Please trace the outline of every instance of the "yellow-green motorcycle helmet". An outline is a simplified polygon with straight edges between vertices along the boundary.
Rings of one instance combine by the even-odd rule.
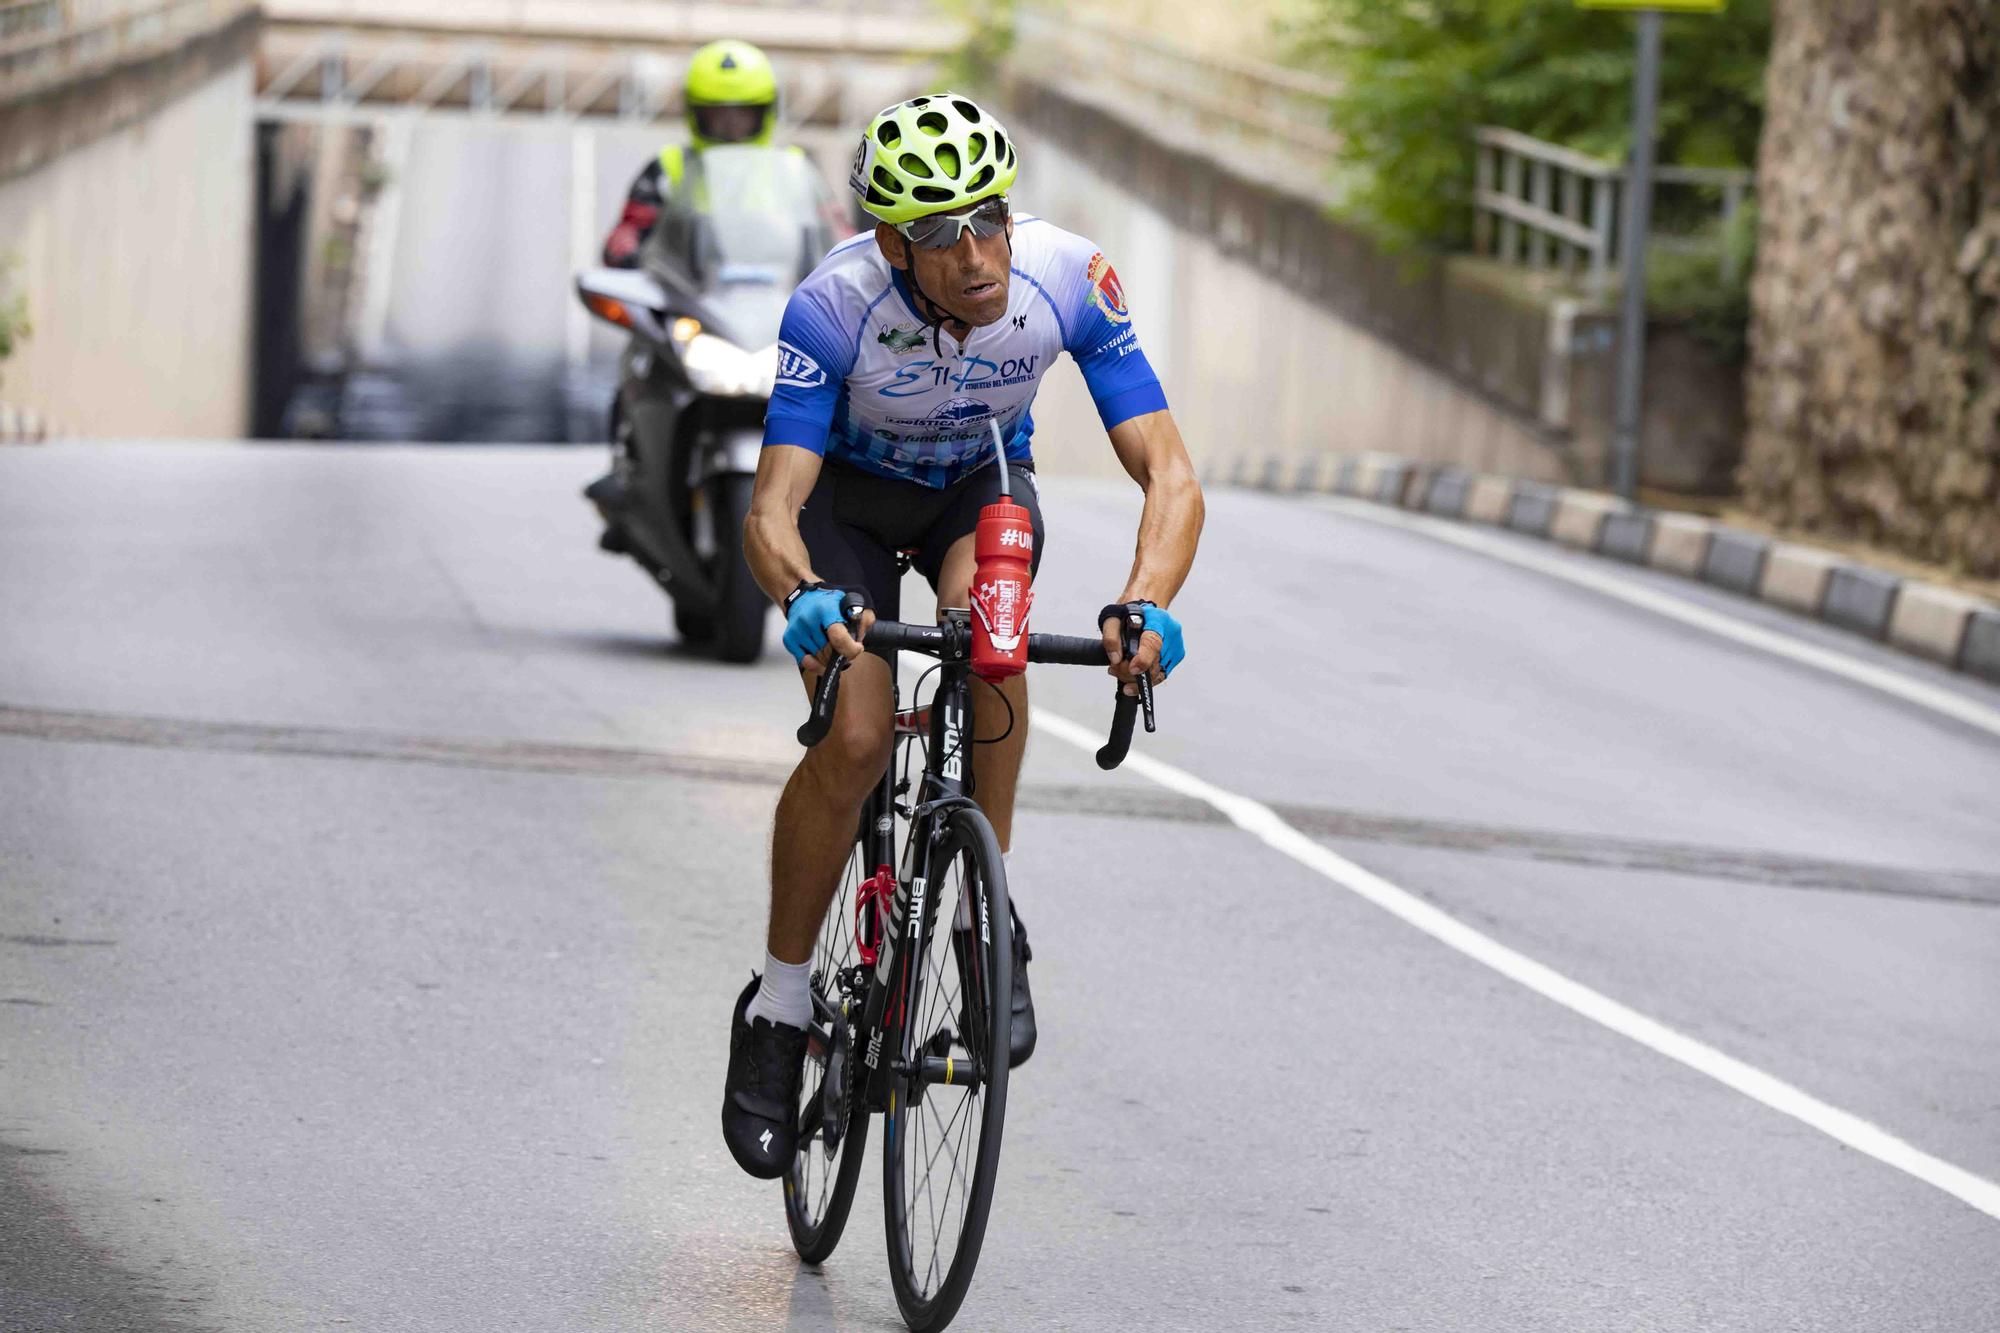
[[[849,182],[865,210],[882,221],[899,224],[932,213],[958,210],[1008,191],[1019,174],[1016,149],[1001,124],[970,99],[952,92],[921,96],[885,109],[868,124],[853,163]]]
[[[693,53],[686,81],[686,101],[690,135],[695,148],[706,148],[729,143],[769,144],[776,130],[777,80],[769,58],[756,46],[740,40],[726,39],[709,43]],[[743,110],[757,112],[753,123]]]

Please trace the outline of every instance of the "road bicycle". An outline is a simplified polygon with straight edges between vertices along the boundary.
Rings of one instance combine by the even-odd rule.
[[[970,613],[946,609],[935,627],[879,621],[867,632],[867,647],[936,657],[912,691],[912,708],[896,703],[896,755],[863,809],[847,868],[816,942],[810,978],[814,1010],[800,1095],[797,1154],[782,1184],[788,1225],[799,1256],[816,1265],[830,1256],[844,1231],[862,1163],[869,1116],[883,1115],[883,1187],[890,1274],[898,1305],[909,1328],[924,1333],[949,1325],[965,1297],[981,1250],[998,1172],[1008,1081],[1013,928],[1001,849],[972,789],[970,758],[976,739],[974,696],[1006,701],[973,685]],[[1151,687],[1142,679],[1136,696],[1119,691],[1109,738],[1096,760],[1107,771],[1123,761],[1139,711],[1154,730]],[[1102,638],[1030,634],[1029,661],[1104,666],[1108,660]],[[802,744],[817,744],[830,728],[846,659],[836,658],[814,693],[812,716],[798,731]],[[913,706],[925,677],[939,677],[927,709]],[[1122,627],[1127,657],[1136,650],[1140,621]]]

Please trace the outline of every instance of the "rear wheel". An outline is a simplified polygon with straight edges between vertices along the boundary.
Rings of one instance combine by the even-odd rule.
[[[865,1149],[868,1114],[862,1098],[851,1026],[865,998],[856,939],[856,901],[869,874],[860,842],[856,844],[815,946],[811,976],[814,1015],[800,1097],[798,1151],[784,1181],[785,1214],[797,1253],[808,1263],[822,1263],[835,1249],[848,1218]]]
[[[998,1173],[1010,1051],[1011,931],[1004,866],[997,840],[983,813],[969,806],[951,811],[930,867],[934,898],[915,980],[905,992],[909,1019],[899,1036],[901,1059],[908,1070],[896,1083],[884,1125],[884,1196],[892,1286],[905,1321],[920,1333],[948,1325],[965,1297],[979,1257]],[[955,937],[953,927],[962,900],[971,928]]]

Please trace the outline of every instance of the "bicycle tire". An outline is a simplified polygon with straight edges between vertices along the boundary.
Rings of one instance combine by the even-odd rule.
[[[1008,1081],[1012,947],[1004,862],[990,823],[975,806],[949,810],[929,866],[933,894],[930,923],[913,964],[923,968],[916,980],[916,1000],[897,1039],[905,1061],[920,1051],[944,1056],[936,1049],[947,1021],[955,1030],[948,1049],[962,1045],[979,1078],[975,1088],[928,1082],[911,1095],[914,1079],[897,1081],[883,1129],[885,1225],[892,1285],[906,1324],[917,1333],[931,1333],[948,1325],[965,1299],[981,1250],[997,1179]],[[974,927],[963,953],[951,939],[958,897],[970,888]],[[939,1248],[946,1225],[955,1228],[950,1261],[942,1264]],[[949,1176],[939,1178],[940,1156],[950,1153]],[[951,1192],[955,1185],[962,1191],[955,1214]],[[923,1251],[923,1227],[928,1226],[928,1256]],[[976,1149],[964,1141],[976,1131]]]
[[[850,1042],[847,1053],[847,1120],[833,1160],[824,1160],[823,1129],[800,1135],[799,1149],[782,1182],[787,1223],[795,1249],[804,1263],[822,1264],[835,1250],[848,1219],[865,1151],[868,1118]],[[816,996],[839,1012],[843,998],[831,975],[832,969],[851,967],[859,960],[855,946],[855,896],[862,881],[870,874],[863,844],[857,841],[815,944],[812,984]],[[800,1094],[800,1115],[822,1094],[827,1065],[816,1066],[809,1055]],[[860,997],[853,998],[853,1008],[859,1009]]]

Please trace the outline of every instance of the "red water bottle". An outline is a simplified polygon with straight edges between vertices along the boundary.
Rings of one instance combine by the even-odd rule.
[[[976,563],[971,596],[973,615],[971,665],[975,674],[991,682],[1019,675],[1027,665],[1028,620],[1032,597],[1032,561],[1035,536],[1030,510],[1014,503],[1004,491],[999,501],[983,507],[975,536]]]

